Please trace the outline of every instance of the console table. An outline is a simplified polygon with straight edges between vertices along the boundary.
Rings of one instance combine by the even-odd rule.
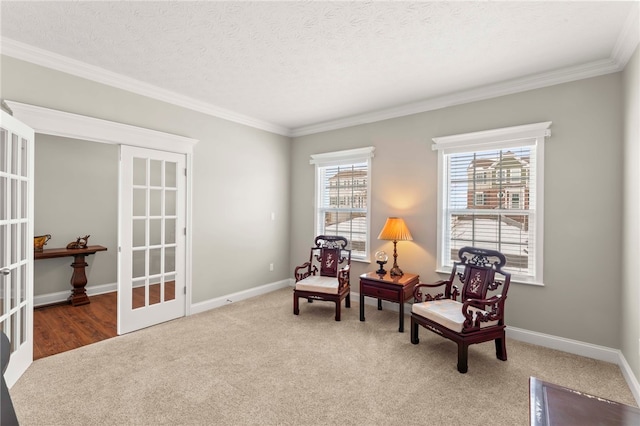
[[[70,256],[75,259],[71,265],[73,269],[73,273],[70,281],[72,288],[68,301],[74,306],[82,305],[90,303],[89,297],[87,296],[85,287],[87,283],[87,279],[85,269],[88,265],[85,260],[86,256],[94,254],[100,251],[106,251],[108,248],[98,245],[77,249],[58,248],[46,249],[39,251],[34,251],[34,260],[57,258]]]
[[[543,381],[534,377],[530,377],[530,426],[592,425],[608,425],[635,426],[640,424],[640,409],[634,407],[609,400]]]
[[[385,275],[380,275],[375,272],[371,272],[360,275],[360,321],[365,321],[364,308],[364,296],[374,297],[378,299],[378,310],[382,310],[382,300],[399,303],[399,332],[404,332],[404,302],[413,296],[413,291],[414,287],[419,281],[419,276],[415,274],[410,274],[406,273],[401,276],[391,276],[388,271]]]

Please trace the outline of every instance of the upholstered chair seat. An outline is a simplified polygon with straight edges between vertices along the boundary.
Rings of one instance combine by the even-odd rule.
[[[333,277],[315,276],[312,275],[302,280],[297,282],[295,285],[296,290],[324,293],[331,294],[337,294],[339,289],[339,280]]]
[[[463,314],[463,304],[457,301],[446,299],[429,302],[415,303],[412,306],[412,312],[439,324],[449,329],[458,333],[462,332],[466,318]],[[474,323],[479,313],[482,317],[490,314],[486,311],[470,306],[469,309],[473,314]],[[498,320],[492,320],[494,321],[480,322],[480,329],[487,327],[493,326],[498,324]]]
[[[347,248],[349,243],[346,238],[339,236],[332,236],[320,235],[315,238],[315,243],[310,251],[309,260],[302,265],[296,267],[294,271],[295,281],[293,304],[293,313],[299,316],[299,298],[306,298],[310,304],[313,300],[323,301],[335,302],[335,321],[341,321],[341,302],[345,299],[345,307],[350,308],[350,276],[351,250]]]
[[[468,346],[493,340],[495,344],[496,358],[507,361],[505,325],[504,319],[505,303],[510,282],[510,273],[503,270],[506,264],[506,257],[499,251],[472,247],[463,247],[458,252],[459,261],[454,262],[449,279],[430,284],[420,283],[414,287],[414,300],[411,316],[411,343],[419,344],[419,326],[423,327],[455,342],[458,347],[458,359],[457,368],[460,373],[466,373],[468,369]]]

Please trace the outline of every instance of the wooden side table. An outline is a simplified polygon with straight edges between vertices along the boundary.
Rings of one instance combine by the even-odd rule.
[[[360,321],[365,321],[364,308],[364,296],[374,297],[378,299],[378,310],[382,310],[382,300],[399,303],[399,332],[404,332],[404,302],[413,296],[413,291],[414,287],[419,281],[419,276],[415,274],[410,274],[406,273],[399,277],[392,277],[388,272],[384,275],[380,275],[374,272],[371,272],[360,275]]]
[[[70,256],[75,259],[71,265],[73,272],[70,283],[72,287],[71,294],[67,300],[74,306],[84,305],[90,303],[89,297],[87,296],[85,287],[87,283],[87,279],[85,269],[88,265],[85,260],[86,256],[94,254],[100,251],[106,251],[108,248],[97,245],[93,245],[85,248],[75,249],[58,248],[48,249],[41,251],[34,251],[34,260],[65,257]]]

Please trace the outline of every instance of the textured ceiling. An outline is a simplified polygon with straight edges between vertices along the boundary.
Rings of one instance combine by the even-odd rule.
[[[178,1],[112,2],[1,2],[1,36],[6,39],[82,62],[221,109],[290,130],[377,112],[504,82],[612,59],[637,10],[637,2],[443,2],[188,2]]]

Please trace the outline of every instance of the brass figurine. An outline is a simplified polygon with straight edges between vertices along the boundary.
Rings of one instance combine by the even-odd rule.
[[[78,237],[76,241],[75,242],[71,242],[65,247],[68,249],[79,249],[86,248],[90,235],[87,235],[83,237]]]

